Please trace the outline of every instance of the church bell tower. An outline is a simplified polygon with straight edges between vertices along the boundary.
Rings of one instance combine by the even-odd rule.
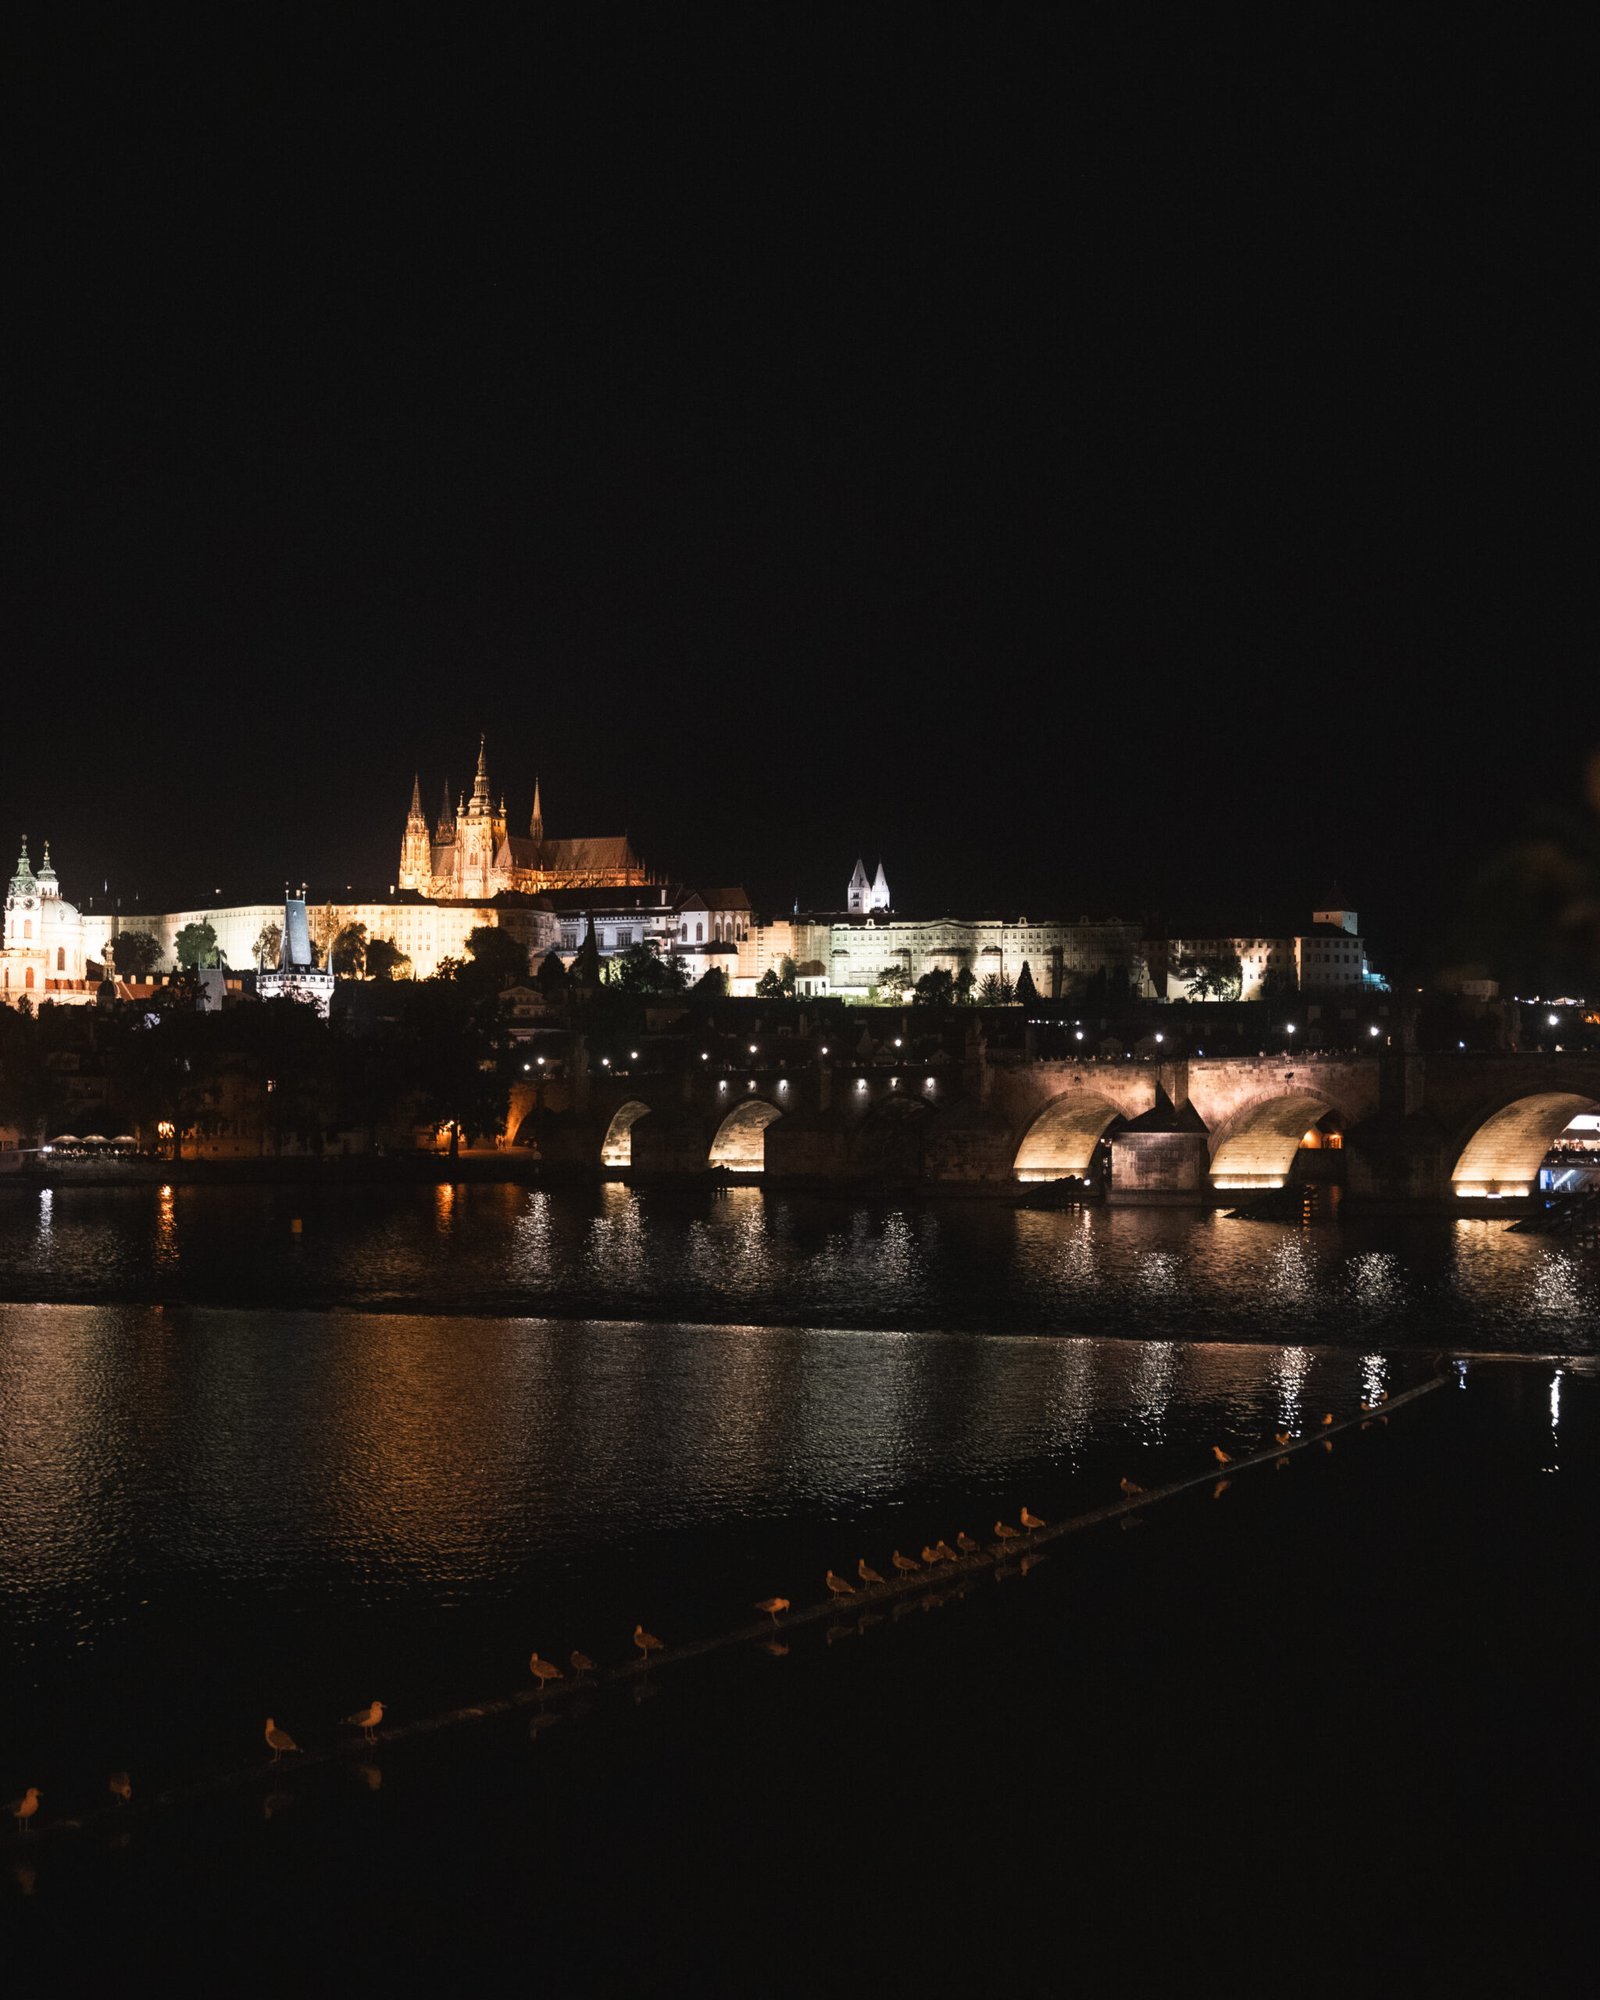
[[[428,825],[421,805],[419,777],[414,777],[413,795],[403,837],[398,882],[400,889],[426,892],[432,872],[431,848]]]

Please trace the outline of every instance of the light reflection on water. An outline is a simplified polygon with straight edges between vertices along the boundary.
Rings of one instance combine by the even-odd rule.
[[[1567,1247],[1483,1221],[1356,1219],[1323,1229],[1232,1221],[1216,1212],[1021,1209],[990,1202],[856,1202],[742,1186],[710,1193],[447,1184],[434,1188],[257,1189],[215,1187],[0,1189],[0,1298],[101,1302],[112,1299],[562,1316],[1124,1335],[1137,1338],[1345,1342],[1366,1349],[1452,1345],[1594,1352],[1600,1323],[1600,1268]]]
[[[0,1320],[0,1760],[51,1739],[126,1742],[133,1728],[164,1738],[166,1755],[210,1731],[229,1741],[240,1709],[339,1714],[379,1675],[385,1695],[416,1710],[512,1685],[540,1632],[599,1654],[641,1614],[681,1634],[714,1627],[775,1586],[801,1596],[824,1566],[1015,1516],[1023,1501],[1050,1516],[1114,1498],[1119,1474],[1158,1484],[1216,1444],[1248,1450],[1282,1417],[1285,1381],[1308,1384],[1321,1405],[1351,1407],[1367,1367],[1355,1353],[1325,1348],[877,1331],[190,1308],[2,1305]]]

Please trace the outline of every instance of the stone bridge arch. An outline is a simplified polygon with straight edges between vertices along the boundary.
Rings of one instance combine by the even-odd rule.
[[[1273,1095],[1246,1103],[1211,1136],[1210,1184],[1217,1189],[1267,1189],[1285,1186],[1304,1135],[1330,1113],[1340,1116],[1340,1108],[1322,1093],[1302,1087],[1291,1087]]]
[[[1099,1141],[1113,1121],[1123,1114],[1119,1106],[1100,1094],[1079,1092],[1051,1100],[1024,1130],[1013,1157],[1012,1176],[1019,1181],[1032,1182],[1088,1175]]]
[[[765,1170],[765,1129],[784,1114],[778,1106],[763,1098],[748,1098],[736,1104],[721,1121],[708,1149],[707,1166],[736,1172],[759,1173]]]
[[[609,1121],[602,1141],[600,1157],[602,1166],[609,1168],[630,1168],[633,1163],[633,1129],[640,1119],[650,1114],[652,1107],[642,1099],[629,1098],[616,1108]]]
[[[1463,1143],[1459,1134],[1450,1178],[1452,1193],[1462,1198],[1522,1196],[1534,1192],[1540,1163],[1562,1130],[1579,1114],[1600,1112],[1600,1098],[1576,1092],[1546,1089],[1519,1094],[1475,1120]]]

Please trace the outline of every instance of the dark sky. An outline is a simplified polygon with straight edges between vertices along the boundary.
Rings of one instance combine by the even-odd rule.
[[[1435,933],[1459,882],[1546,801],[1575,801],[1600,724],[1592,613],[1595,341],[1588,46],[1578,17],[1518,26],[1515,42],[1349,14],[1281,27],[1062,10],[529,10],[477,28],[442,9],[379,10],[42,11],[8,57],[7,732],[0,837],[50,834],[67,891],[184,898],[390,882],[412,774],[466,783],[480,727],[517,821],[540,770],[550,832],[629,831],[657,867],[787,901],[836,897],[857,852],[885,860],[898,904],[1292,921],[1335,873],[1391,957]]]

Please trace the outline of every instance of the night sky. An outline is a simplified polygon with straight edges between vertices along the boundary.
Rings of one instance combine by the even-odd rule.
[[[467,785],[479,728],[518,826],[539,770],[552,834],[621,831],[673,878],[744,881],[767,907],[836,903],[856,854],[885,861],[899,906],[1295,924],[1336,875],[1389,962],[1441,949],[1477,869],[1543,813],[1581,811],[1584,759],[1600,740],[1593,620],[1594,315],[1588,48],[1580,18],[1494,24],[1505,44],[1462,21],[1254,17],[1247,40],[1210,14],[997,10],[508,10],[493,20],[398,6],[382,10],[43,11],[7,52],[7,733],[0,838],[50,835],[66,893],[155,902],[270,894],[291,874],[320,894],[390,883],[412,776]]]

